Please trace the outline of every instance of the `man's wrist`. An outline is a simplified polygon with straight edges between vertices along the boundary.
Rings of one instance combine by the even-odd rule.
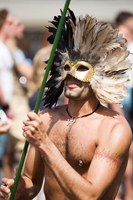
[[[43,159],[47,158],[46,157],[46,154],[47,156],[52,149],[52,146],[53,144],[49,138],[50,137],[47,137],[45,143],[42,143],[39,147],[40,154]]]

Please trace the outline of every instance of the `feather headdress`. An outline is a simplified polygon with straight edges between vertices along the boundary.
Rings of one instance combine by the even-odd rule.
[[[105,22],[97,22],[96,18],[87,15],[83,18],[82,14],[79,17],[75,18],[74,13],[69,9],[62,31],[51,69],[51,77],[45,86],[49,88],[48,89],[44,98],[44,106],[50,108],[55,103],[56,103],[63,90],[63,85],[62,74],[65,61],[69,59],[73,61],[78,60],[84,60],[90,62],[94,67],[94,73],[90,81],[90,84],[96,96],[100,102],[105,102],[110,103],[121,104],[122,100],[121,96],[127,96],[127,86],[129,82],[128,76],[121,76],[121,74],[124,74],[131,69],[131,64],[125,59],[128,57],[129,53],[124,45],[126,41],[122,36],[122,34],[118,34],[118,30],[114,30],[110,24]],[[59,24],[60,16],[56,16],[58,17],[54,17],[54,21],[50,22],[56,27],[48,27],[49,32],[54,33],[47,39],[51,44],[53,43],[58,25]]]

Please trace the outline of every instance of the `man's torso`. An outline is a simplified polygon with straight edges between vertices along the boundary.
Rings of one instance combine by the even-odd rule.
[[[94,114],[91,116],[84,118],[78,118],[73,125],[67,127],[67,117],[62,115],[62,113],[58,115],[52,116],[51,123],[47,128],[47,133],[52,141],[58,149],[63,156],[68,162],[80,175],[86,179],[88,169],[90,164],[92,160],[96,149],[103,139],[109,135],[114,124],[114,120],[112,118],[113,114],[112,110],[110,116],[106,116],[102,115]],[[67,199],[61,189],[53,175],[49,169],[46,164],[45,169],[45,193],[47,200],[59,199],[63,200]],[[113,182],[113,186],[109,187],[108,190],[101,200],[112,200],[114,195],[118,189],[118,185],[120,182],[126,165],[127,159],[126,159],[119,173],[120,176],[114,184]],[[119,114],[114,113],[114,116]],[[110,198],[106,196],[109,194]]]

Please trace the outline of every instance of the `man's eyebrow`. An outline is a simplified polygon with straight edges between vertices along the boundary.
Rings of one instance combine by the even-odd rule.
[[[100,151],[96,150],[95,152],[95,156],[94,154],[95,158],[104,158],[111,162],[112,163],[116,163],[114,164],[118,163],[116,164],[121,164],[123,160],[121,155],[120,155],[113,153],[111,154],[110,152],[106,152],[105,150]]]

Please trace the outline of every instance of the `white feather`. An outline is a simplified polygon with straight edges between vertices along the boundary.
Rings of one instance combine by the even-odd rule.
[[[109,23],[101,22],[97,22],[96,18],[91,17],[87,14],[84,19],[82,15],[76,18],[76,26],[71,22],[73,32],[74,42],[74,51],[80,51],[81,56],[88,55],[88,61],[95,64],[95,73],[90,82],[91,86],[97,97],[101,102],[105,102],[112,103],[121,104],[122,100],[121,96],[128,96],[126,87],[129,83],[129,79],[127,75],[123,77],[119,75],[122,73],[125,73],[131,69],[131,64],[125,59],[128,57],[129,53],[124,45],[126,41],[122,34],[118,34],[119,30],[117,28],[115,31]],[[67,52],[65,58],[69,57]],[[99,59],[95,59],[99,57]]]

